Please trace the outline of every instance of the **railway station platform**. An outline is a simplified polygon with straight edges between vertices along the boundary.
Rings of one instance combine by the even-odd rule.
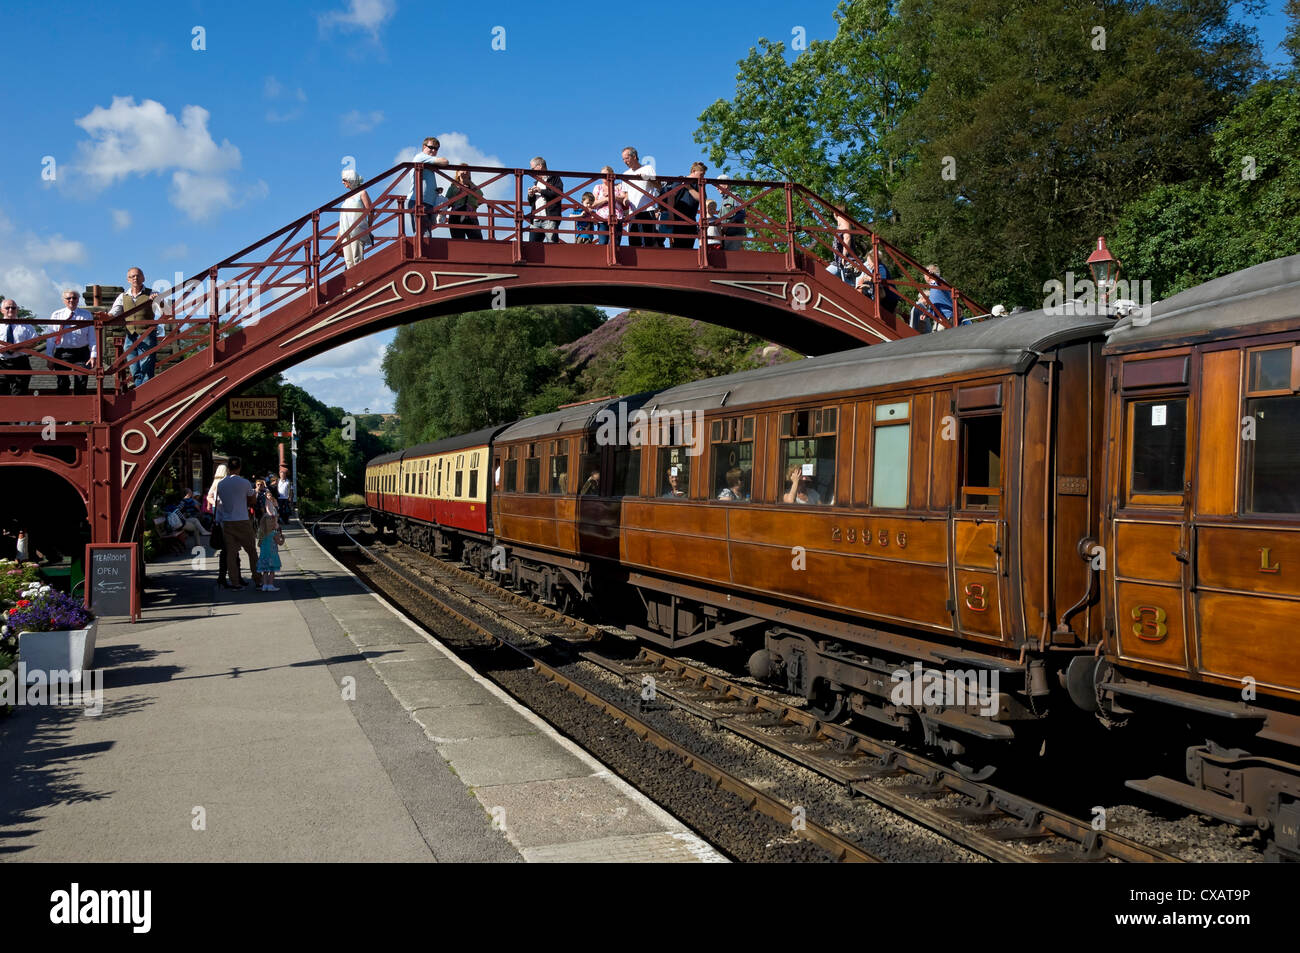
[[[189,556],[151,563],[141,622],[100,620],[95,666],[103,671],[102,713],[90,716],[82,707],[18,707],[0,721],[0,859],[11,861],[393,861],[416,862],[714,861],[723,859],[697,836],[459,660],[348,573],[297,523],[287,529],[278,593],[220,590],[210,549],[206,569],[193,568]]]

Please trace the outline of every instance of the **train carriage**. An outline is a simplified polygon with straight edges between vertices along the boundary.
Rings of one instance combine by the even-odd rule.
[[[1107,365],[1108,496],[1103,541],[1113,564],[1105,592],[1107,662],[1096,675],[1104,715],[1117,722],[1138,713],[1140,723],[1176,716],[1192,721],[1201,739],[1184,754],[1186,782],[1161,775],[1133,783],[1139,789],[1240,825],[1282,825],[1277,844],[1300,854],[1300,772],[1295,763],[1300,744],[1300,638],[1300,270],[1300,255],[1234,273],[1159,302],[1146,315],[1128,316],[1113,327],[1105,350]]]

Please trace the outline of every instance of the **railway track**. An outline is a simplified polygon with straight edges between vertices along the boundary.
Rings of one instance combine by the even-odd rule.
[[[968,850],[996,862],[1181,862],[1180,858],[991,785],[967,778],[948,766],[843,725],[828,722],[781,699],[690,662],[642,646],[633,658],[607,654],[596,647],[608,631],[508,592],[472,573],[413,549],[366,546],[344,528],[356,515],[337,515],[340,530],[366,557],[423,593],[461,625],[525,655],[541,674],[632,728],[644,740],[677,754],[683,762],[783,824],[792,822],[794,810],[717,765],[694,755],[649,725],[631,709],[575,682],[541,657],[539,651],[489,630],[446,601],[451,594],[489,617],[501,619],[529,634],[541,646],[570,654],[614,676],[644,702],[671,702],[677,709],[765,749]],[[878,859],[828,829],[807,821],[804,835],[840,859],[866,861]]]

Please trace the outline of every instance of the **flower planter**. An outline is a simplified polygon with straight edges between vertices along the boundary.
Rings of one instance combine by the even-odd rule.
[[[23,663],[29,682],[35,670],[45,672],[47,677],[53,680],[51,673],[65,671],[72,682],[80,682],[83,670],[92,668],[97,632],[97,620],[92,620],[86,628],[75,630],[61,630],[41,632],[24,631],[19,634],[19,660]]]

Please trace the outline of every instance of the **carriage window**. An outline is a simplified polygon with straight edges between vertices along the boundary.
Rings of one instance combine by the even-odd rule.
[[[455,474],[454,493],[454,498],[459,499],[462,497],[463,480],[464,470],[458,469]]]
[[[1176,497],[1168,500],[1148,500],[1139,502],[1181,502],[1185,479],[1186,397],[1169,397],[1130,402],[1129,489],[1130,498],[1148,494]]]
[[[783,502],[830,505],[834,503],[835,481],[835,431],[837,414],[834,408],[804,410],[781,415],[781,451],[780,455],[782,479],[781,492]]]
[[[567,440],[552,441],[552,455],[550,459],[549,488],[548,492],[552,493],[565,494],[569,492],[568,477],[568,466],[569,458]]]
[[[966,509],[997,509],[1000,495],[1001,414],[962,418],[961,440],[962,466],[962,507]]]
[[[1254,440],[1245,441],[1245,511],[1251,513],[1300,513],[1300,481],[1296,476],[1300,469],[1300,395],[1247,399],[1247,413],[1255,422]]]
[[[530,493],[536,493],[540,492],[540,482],[541,460],[535,457],[524,460],[524,483],[523,492]]]
[[[657,495],[664,498],[687,498],[690,490],[691,457],[687,453],[688,448],[684,447],[665,447],[658,451]]]
[[[510,448],[508,457],[504,464],[503,487],[505,492],[516,492],[518,460],[514,458],[516,453],[516,448]]]
[[[475,468],[470,470],[469,475],[469,499],[477,499],[478,493],[478,483],[479,471],[476,464]]]
[[[1296,389],[1293,383],[1293,346],[1286,346],[1248,351],[1249,383],[1249,392],[1253,395],[1289,393]]]
[[[579,456],[578,487],[580,495],[599,495],[600,468],[601,469],[599,445],[593,435],[587,435],[582,438],[582,451]]]
[[[712,484],[709,498],[713,500],[744,501],[751,499],[752,486],[754,436],[754,416],[713,420],[710,435],[712,444],[710,473]]]
[[[908,475],[910,444],[910,401],[876,404],[874,411],[874,436],[872,490],[872,506],[886,508],[903,508],[907,506]]]
[[[614,483],[612,495],[619,496],[640,496],[640,450],[621,446],[614,449]]]

